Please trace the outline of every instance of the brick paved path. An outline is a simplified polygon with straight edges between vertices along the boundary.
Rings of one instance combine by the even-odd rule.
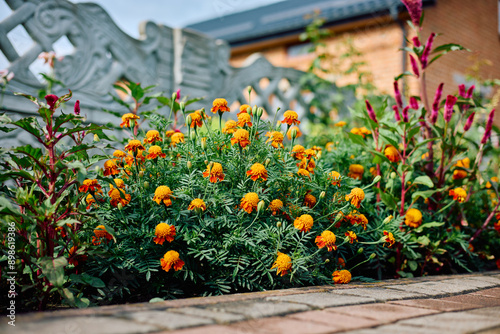
[[[500,333],[500,271],[490,273],[393,280],[373,283],[324,286],[199,298],[194,298],[153,303],[108,306],[78,310],[69,310],[19,315],[16,319],[16,327],[7,326],[6,316],[0,324],[0,333],[33,334],[98,334],[167,333],[174,334],[279,333],[338,333],[347,332],[353,334],[396,333],[435,334],[478,333],[485,334]]]

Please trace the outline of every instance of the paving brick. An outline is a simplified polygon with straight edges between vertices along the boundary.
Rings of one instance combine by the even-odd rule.
[[[353,295],[357,296],[373,298],[378,301],[398,300],[402,299],[421,298],[427,296],[418,293],[403,291],[393,289],[379,288],[375,287],[373,288],[362,288],[348,289],[336,291],[332,291],[332,293],[346,295]]]
[[[494,284],[498,286],[499,284],[500,286],[500,275],[493,275],[491,276],[484,275],[480,276],[475,276],[471,278],[480,281],[489,282]]]
[[[497,327],[496,327],[480,331],[474,333],[477,334],[499,334],[500,332],[500,326],[499,326]]]
[[[371,298],[355,296],[347,295],[341,295],[330,292],[325,293],[311,293],[307,294],[293,295],[278,297],[269,297],[268,300],[274,300],[287,301],[296,303],[300,303],[309,305],[313,307],[322,308],[336,306],[368,303],[375,302],[375,299]]]
[[[463,295],[459,295],[450,297],[442,298],[442,299],[446,301],[450,301],[462,303],[469,303],[473,304],[480,305],[483,307],[489,307],[500,306],[500,299],[496,298],[485,297],[485,296],[473,294],[465,294]]]
[[[341,330],[336,324],[329,325],[293,319],[288,317],[283,318],[275,317],[270,318],[246,321],[228,326],[231,328],[240,331],[239,333],[251,333],[296,334],[311,334],[330,333]]]
[[[461,293],[476,290],[455,284],[447,284],[446,281],[440,281],[438,282],[425,282],[403,285],[393,285],[386,287],[389,289],[396,289],[404,291],[419,293],[434,296],[436,296]]]
[[[461,286],[472,290],[475,289],[482,289],[492,287],[496,285],[494,283],[476,279],[474,278],[458,278],[456,279],[451,279],[445,280],[443,281],[447,284],[456,284]]]
[[[493,289],[488,289],[479,291],[474,294],[481,295],[486,297],[495,298],[500,298],[500,288],[491,288]]]
[[[229,312],[214,311],[209,309],[197,307],[186,307],[182,308],[177,308],[169,309],[170,312],[179,313],[189,315],[202,317],[211,319],[219,323],[226,323],[245,320],[244,316],[240,314],[228,313]]]
[[[438,329],[411,326],[397,323],[389,325],[381,326],[375,328],[359,330],[351,331],[347,332],[350,334],[457,334],[457,331],[454,330]]]
[[[182,328],[198,326],[202,325],[213,324],[214,321],[210,319],[164,311],[145,311],[141,312],[127,313],[121,315],[127,318],[132,319],[137,322],[150,324],[161,328],[170,330]]]
[[[210,325],[204,326],[184,329],[172,331],[167,331],[158,333],[156,332],[153,334],[243,334],[248,332],[243,331],[233,327],[224,326],[220,325]]]
[[[492,307],[477,309],[467,311],[467,313],[483,315],[484,316],[491,316],[495,317],[500,318],[500,307],[496,306],[498,307]]]
[[[351,330],[356,329],[376,326],[382,323],[373,319],[369,319],[361,317],[356,314],[349,315],[329,312],[326,310],[317,310],[315,311],[302,312],[290,315],[287,317],[291,318],[304,321],[309,321],[323,324],[337,328],[340,330]]]
[[[217,304],[217,305],[206,306],[207,309],[216,312],[221,312],[234,313],[243,315],[247,318],[253,318],[253,319],[273,316],[309,310],[310,309],[306,305],[284,302],[262,301],[250,302],[226,303]]]
[[[438,329],[443,330],[453,330],[457,333],[463,333],[477,331],[491,328],[496,326],[500,326],[500,317],[495,318],[463,312],[450,312],[410,319],[400,321],[399,324],[409,325],[413,326]]]
[[[339,307],[324,309],[326,311],[348,315],[356,315],[357,319],[367,318],[375,320],[382,324],[394,322],[403,319],[433,314],[440,312],[440,311],[400,305],[385,303],[378,303],[374,304],[368,304]]]
[[[100,334],[116,334],[120,333],[127,334],[132,334],[147,333],[160,330],[153,324],[139,324],[132,321],[109,317],[67,317],[65,318],[55,318],[45,321],[23,322],[20,318],[15,327],[9,326],[0,326],[0,333],[13,334],[81,334],[85,333]]]
[[[406,300],[394,301],[388,303],[401,305],[435,310],[448,312],[455,311],[459,311],[472,309],[481,307],[483,306],[471,303],[464,303],[460,302],[448,301],[440,299],[414,299],[410,300]]]

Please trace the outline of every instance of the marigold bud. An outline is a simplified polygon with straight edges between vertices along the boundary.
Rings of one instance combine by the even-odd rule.
[[[330,259],[326,259],[324,263],[329,263],[330,261]]]
[[[397,176],[398,175],[394,172],[390,172],[392,173],[390,175],[391,179],[395,179]]]
[[[206,137],[202,137],[200,141],[201,146],[203,150],[206,150],[207,148],[207,139]]]
[[[262,199],[261,202],[260,200],[257,206],[257,209],[258,213],[264,212],[263,211],[265,207],[265,203]]]
[[[323,199],[326,195],[325,191],[322,191],[319,196],[319,199]]]
[[[277,221],[277,226],[279,229],[282,225],[282,222],[280,221],[278,223]]]
[[[344,216],[342,212],[340,212],[336,215],[335,222],[336,223],[343,219]]]
[[[364,248],[362,247],[357,250],[357,254],[360,254],[364,252]]]
[[[144,171],[139,171],[139,176],[141,179],[144,175]]]
[[[100,166],[95,166],[95,172],[98,173],[99,173],[100,169]]]
[[[147,181],[145,181],[143,185],[145,189],[149,189],[149,182]]]
[[[180,105],[180,108],[183,112],[185,109],[185,104],[186,103],[182,102],[178,105]]]
[[[123,208],[123,206],[121,202],[120,201],[117,205],[118,210],[122,210]]]
[[[369,258],[372,259],[373,259],[377,256],[375,255],[377,254],[374,253],[370,254]]]
[[[292,128],[291,131],[291,138],[294,140],[297,136],[297,128]]]
[[[248,94],[250,94],[252,90],[252,88],[249,84],[249,86],[247,86],[247,90]]]
[[[264,163],[264,165],[266,168],[269,164],[270,163],[270,159],[268,158],[267,158]]]
[[[259,109],[255,104],[252,109],[252,115],[257,115],[258,117],[258,109]]]
[[[194,141],[196,138],[196,132],[194,131],[190,133],[190,139]]]
[[[191,115],[187,115],[186,118],[186,124],[189,128],[192,122],[192,118]]]
[[[186,164],[188,169],[191,169],[192,168],[192,164],[191,161],[187,161],[187,163]]]
[[[172,95],[172,100],[175,100],[177,97],[177,92],[173,92]]]
[[[390,222],[393,218],[393,216],[391,215],[387,217],[386,217],[383,222],[383,224],[386,224]]]
[[[204,160],[205,165],[208,165],[209,161],[208,163],[208,160]]]
[[[373,183],[376,183],[380,181],[382,177],[379,175],[378,175],[374,178]]]

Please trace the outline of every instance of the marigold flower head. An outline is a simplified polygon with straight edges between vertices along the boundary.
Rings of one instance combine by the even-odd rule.
[[[282,201],[278,199],[275,199],[269,204],[268,208],[272,211],[272,215],[276,215],[278,212],[278,211],[282,209],[284,205]]]
[[[173,134],[177,133],[173,130],[169,130],[165,132],[165,134],[167,138],[171,138]]]
[[[238,120],[237,125],[240,127],[244,127],[245,125],[249,127],[251,127],[252,126],[251,117],[249,114],[245,113],[242,113],[237,116],[238,118]]]
[[[161,142],[162,140],[158,131],[156,130],[149,130],[146,134],[146,138],[143,139],[144,144],[151,144],[157,142],[157,141]]]
[[[79,187],[79,192],[85,193],[86,192],[95,192],[99,190],[101,190],[102,187],[97,183],[99,182],[95,179],[86,179],[85,181],[84,179],[82,186]]]
[[[120,150],[115,150],[113,154],[113,156],[120,159],[125,158],[127,154],[124,152]]]
[[[124,190],[123,189],[111,188],[108,194],[111,198],[110,203],[113,207],[115,207],[120,203],[124,206],[130,203],[131,199],[131,195],[130,194],[126,194]]]
[[[159,223],[155,228],[155,238],[153,238],[153,241],[157,244],[164,245],[162,244],[166,241],[171,242],[173,241],[175,236],[176,236],[176,230],[175,226],[172,225],[172,226],[165,223]]]
[[[225,124],[222,130],[222,133],[229,134],[233,134],[237,129],[237,125],[236,121],[232,120],[228,120]]]
[[[197,111],[188,115],[191,117],[191,123],[188,125],[192,128],[198,127],[196,128],[198,128],[202,126],[203,125],[202,118],[202,117],[199,111]]]
[[[301,161],[302,162],[297,163],[297,167],[300,169],[305,169],[311,173],[314,174],[314,169],[316,166],[314,159],[303,158]]]
[[[284,139],[284,135],[280,132],[278,131],[275,131],[271,132],[267,132],[265,136],[270,138],[266,140],[266,143],[270,141],[271,141],[271,146],[273,146],[275,148],[280,148],[278,147],[284,148],[283,144],[282,143]]]
[[[114,159],[110,159],[112,160],[107,160],[104,164],[104,176],[107,176],[119,174],[118,166],[116,164]]]
[[[365,138],[366,135],[370,135],[371,133],[372,132],[365,127],[361,127],[363,128],[355,128],[351,129],[351,133],[359,135]]]
[[[308,194],[305,195],[304,200],[304,205],[308,206],[308,207],[312,208],[316,205],[317,201],[316,197],[308,193]]]
[[[449,196],[453,196],[453,200],[457,200],[460,203],[464,202],[467,196],[467,192],[462,188],[456,188],[449,191]]]
[[[259,163],[254,163],[251,167],[249,171],[247,171],[247,176],[250,176],[253,181],[255,181],[259,178],[260,178],[264,181],[266,181],[268,176],[265,166]]]
[[[339,127],[343,127],[347,125],[348,124],[344,121],[340,121],[336,123],[335,122],[334,126]]]
[[[133,120],[140,119],[140,117],[139,116],[132,113],[127,113],[122,116],[122,122],[120,125],[120,127],[130,127],[130,121]]]
[[[344,218],[350,221],[352,225],[358,225],[362,226],[365,231],[367,228],[368,220],[364,214],[362,214],[358,213],[360,212],[354,211],[350,213]]]
[[[216,162],[212,164],[208,166],[207,165],[207,170],[203,172],[203,176],[206,177],[210,177],[209,180],[211,183],[215,183],[218,181],[223,181],[224,179],[224,175],[222,165]]]
[[[347,200],[345,201],[350,201],[352,205],[356,207],[357,208],[359,208],[362,200],[365,198],[365,194],[363,190],[360,188],[355,188],[351,190],[350,194],[346,195],[345,199]]]
[[[489,188],[493,187],[492,186],[491,182],[499,183],[499,178],[495,176],[491,178],[490,181],[487,182],[485,186],[485,187],[489,189]]]
[[[130,154],[127,155],[125,159],[126,165],[131,166],[133,166],[135,162],[133,161],[137,161],[139,164],[145,161],[145,158],[143,154],[144,150],[138,150],[135,156],[135,160],[134,157],[134,155]]]
[[[305,176],[310,178],[310,174],[308,170],[300,168],[297,173],[300,176]]]
[[[245,195],[241,200],[240,207],[241,208],[245,211],[250,214],[252,210],[257,209],[257,206],[259,202],[258,194],[253,192],[250,192]]]
[[[292,150],[291,154],[294,158],[298,160],[302,160],[305,156],[304,157],[305,149],[302,145],[294,145],[293,149]]]
[[[152,145],[154,146],[149,147],[148,152],[150,153],[144,158],[149,159],[155,159],[159,157],[164,158],[166,157],[166,154],[162,152],[162,148],[161,147],[157,145]]]
[[[179,253],[173,250],[171,250],[164,254],[164,257],[160,259],[161,266],[164,271],[168,272],[168,271],[173,268],[176,272],[182,269],[185,263],[179,258]]]
[[[154,197],[152,200],[159,204],[162,202],[167,206],[173,205],[172,204],[172,202],[170,198],[171,197],[173,193],[172,192],[168,186],[160,186],[156,188],[155,192]]]
[[[326,246],[329,252],[333,251],[331,250],[336,250],[337,248],[335,244],[336,240],[336,237],[334,233],[330,231],[326,230],[321,233],[321,235],[316,237],[315,242],[318,247],[319,248],[323,248]]]
[[[113,238],[107,231],[104,225],[98,225],[94,231],[94,236],[92,242],[95,245],[99,245],[103,240],[106,242],[112,240]]]
[[[406,213],[405,220],[405,224],[410,227],[416,228],[420,226],[422,222],[422,214],[419,210],[414,208],[410,208]]]
[[[250,144],[249,138],[249,134],[247,130],[243,129],[239,129],[234,132],[233,137],[231,140],[231,144],[233,145],[235,144],[239,144],[241,148],[245,148],[246,146]]]
[[[114,181],[117,187],[123,189],[125,188],[125,184],[123,180],[119,178],[115,178]],[[110,189],[113,189],[114,188],[113,184],[110,184]]]
[[[211,110],[214,114],[218,112],[221,113],[226,112],[230,112],[230,108],[226,105],[228,104],[226,100],[222,98],[218,98],[213,101],[213,105],[211,109]]]
[[[296,112],[291,110],[287,110],[284,114],[284,120],[280,122],[283,124],[288,124],[289,126],[297,124],[300,124],[300,121],[298,120],[298,116]]]
[[[205,211],[207,208],[205,202],[204,203],[203,199],[197,198],[195,199],[193,199],[188,207],[188,210],[194,210],[198,212],[201,211]]]
[[[185,138],[183,133],[179,132],[175,132],[171,137],[171,145],[175,147],[178,143],[183,143],[185,142]]]
[[[141,142],[138,140],[133,139],[132,141],[131,139],[125,147],[125,150],[131,152],[135,152],[136,154],[138,150],[145,150],[145,149]]]
[[[349,237],[349,243],[351,243],[351,244],[355,241],[357,241],[357,236],[355,232],[351,231],[347,231],[346,233],[345,231],[345,235],[348,239]]]
[[[389,248],[393,246],[395,242],[395,239],[392,233],[384,230],[383,232],[384,236],[383,238],[386,243],[387,241]],[[385,244],[384,245],[385,247]]]
[[[91,207],[93,203],[95,207],[96,206],[98,205],[95,205],[96,203],[94,196],[96,196],[96,194],[95,193],[93,197],[93,195],[89,193],[86,197],[86,201],[87,205],[86,209],[89,210]]]
[[[88,259],[87,255],[79,254],[78,254],[76,246],[72,246],[69,251],[68,254],[68,260],[69,264],[71,264],[75,266],[75,267],[79,265],[79,263],[84,262]]]
[[[302,232],[309,232],[311,229],[313,225],[314,221],[312,217],[312,216],[305,214],[295,219],[294,223],[294,227],[301,231]]]
[[[291,270],[292,266],[292,261],[290,257],[284,253],[278,252],[277,255],[278,255],[276,260],[273,264],[271,268],[271,270],[275,268],[277,268],[277,270],[276,274],[279,275],[283,276],[285,275]]]
[[[352,277],[350,272],[347,270],[341,270],[339,271],[334,271],[332,275],[332,279],[335,283],[336,284],[346,284],[350,282]]]
[[[453,178],[454,180],[466,178],[468,174],[467,171],[466,171],[462,169],[455,169],[453,173]],[[470,168],[470,160],[469,158],[465,158],[461,160],[458,160],[454,166],[468,169]]]
[[[348,176],[354,179],[356,179],[361,180],[364,173],[364,168],[362,165],[358,164],[353,164],[349,166],[349,171]]]
[[[398,150],[394,146],[390,145],[389,145],[385,148],[384,152],[385,156],[392,162],[394,162],[396,163],[400,161],[400,154]]]
[[[332,181],[332,185],[337,185],[339,188],[341,185],[341,175],[337,171],[333,171],[329,173],[329,177]]]
[[[296,130],[296,134],[295,138],[298,138],[302,136],[302,132],[300,131],[299,127],[295,126],[292,126],[287,132],[287,136],[288,140],[292,140],[292,131]]]
[[[246,113],[248,114],[248,112],[247,112],[248,108],[252,109],[251,108],[248,104],[242,104],[239,109],[241,111],[236,115],[239,116],[241,114]],[[249,114],[252,115],[252,111],[251,110]]]
[[[310,159],[317,156],[317,151],[315,149],[311,148],[304,150],[304,154],[307,159]]]

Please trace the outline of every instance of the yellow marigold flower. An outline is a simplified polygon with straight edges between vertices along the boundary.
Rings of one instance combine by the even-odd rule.
[[[135,158],[139,164],[145,161],[145,157],[143,155],[144,150],[138,150]],[[132,154],[128,154],[126,158],[125,159],[126,164],[129,166],[133,166],[134,164],[134,157]]]
[[[283,276],[285,275],[291,270],[292,266],[292,262],[290,257],[284,253],[278,252],[277,255],[278,255],[276,260],[273,264],[271,268],[271,270],[275,268],[277,268],[277,270],[276,274],[279,275]]]
[[[405,224],[410,227],[416,228],[420,226],[422,222],[422,214],[419,210],[414,208],[410,208],[406,213],[405,220]]]
[[[305,169],[309,171],[310,173],[314,174],[314,169],[316,166],[314,159],[312,159],[308,160],[308,158],[304,158],[300,161],[302,162],[297,163],[297,167],[300,169]]]
[[[365,198],[365,194],[363,190],[360,188],[355,188],[351,190],[350,194],[346,195],[345,199],[347,200],[345,201],[350,201],[352,205],[356,207],[357,208],[359,208],[362,200]]]
[[[282,201],[278,199],[276,199],[270,202],[268,209],[272,211],[272,215],[276,215],[283,207],[284,205]]]
[[[317,199],[312,195],[308,193],[308,194],[305,195],[304,201],[304,205],[309,206],[307,207],[313,208],[317,202]]]
[[[371,131],[366,128],[367,127],[364,127],[360,128],[361,133],[365,135],[371,135]]]
[[[173,241],[175,236],[176,236],[176,230],[175,226],[172,226],[165,223],[160,223],[156,226],[155,231],[155,238],[153,238],[153,241],[157,244],[164,245],[162,244],[166,241],[171,242]]]
[[[162,152],[162,148],[161,147],[157,145],[152,145],[148,150],[149,154],[144,158],[149,159],[155,159],[159,157],[164,158],[166,157],[166,154]]]
[[[107,160],[104,164],[104,176],[107,176],[119,174],[118,166],[116,164],[114,159],[110,160]]]
[[[124,190],[122,189],[113,188],[112,190],[111,188],[108,194],[111,198],[110,203],[113,207],[115,207],[120,203],[124,206],[130,203],[131,198],[131,194],[126,194]]]
[[[223,181],[224,179],[224,175],[222,165],[216,162],[211,165],[207,166],[207,170],[203,172],[203,177],[210,177],[209,180],[211,183],[215,183],[218,181]]]
[[[239,116],[240,114],[247,113],[248,115],[247,109],[250,108],[252,108],[247,104],[242,104],[239,109],[241,111],[236,115]],[[252,111],[251,110],[249,114],[252,115]]]
[[[361,165],[357,164],[353,164],[349,166],[349,171],[348,176],[354,179],[356,179],[361,180],[364,172],[364,167]]]
[[[453,196],[453,200],[457,200],[460,203],[464,202],[467,196],[467,192],[462,188],[456,188],[449,191],[449,196]]]
[[[172,202],[170,198],[171,197],[173,193],[172,192],[168,186],[160,186],[156,188],[155,192],[154,197],[152,200],[159,204],[162,202],[167,206],[173,205],[172,204]]]
[[[308,171],[304,169],[299,169],[297,173],[300,176],[305,176],[310,178],[310,174],[309,171]]]
[[[280,148],[278,147],[284,148],[283,144],[282,143],[284,139],[284,137],[282,133],[278,131],[275,131],[271,132],[267,132],[265,136],[270,138],[266,140],[266,143],[270,141],[272,141],[271,144],[274,148]]]
[[[94,236],[92,242],[95,245],[99,245],[103,239],[106,243],[107,242],[113,239],[113,237],[107,231],[104,225],[98,225],[94,231]]]
[[[233,145],[235,144],[239,144],[241,148],[245,148],[246,146],[250,144],[249,138],[249,134],[247,130],[243,129],[239,129],[234,132],[233,137],[231,140],[231,144]]]
[[[130,121],[133,120],[140,119],[140,117],[132,113],[127,113],[122,116],[122,122],[120,125],[120,127],[130,127]]]
[[[115,178],[114,181],[117,187],[121,189],[124,189],[125,188],[125,184],[123,180],[119,178]],[[113,184],[110,184],[110,189],[114,189],[114,188]]]
[[[315,242],[320,249],[325,247],[325,245],[330,253],[332,250],[336,250],[337,248],[335,244],[336,240],[336,237],[334,233],[330,231],[326,230],[321,233],[321,235],[316,237]]]
[[[394,147],[395,146],[389,145],[385,148],[384,152],[385,156],[392,162],[396,163],[400,161],[400,154],[398,150]]]
[[[99,185],[97,180],[95,179],[86,179],[85,181],[84,179],[82,186],[79,187],[79,192],[85,193],[86,192],[94,192],[99,191],[102,187]]]
[[[374,167],[370,167],[369,171],[372,176],[375,177],[377,176],[377,169]]]
[[[87,205],[86,209],[89,210],[91,208],[92,204],[95,204],[96,202],[94,198],[94,196],[93,196],[89,193],[86,197],[86,201]]]
[[[486,184],[486,188],[488,188],[488,189],[492,187],[491,181],[492,182],[499,183],[499,178],[495,176],[491,178],[490,181],[489,180]]]
[[[350,221],[352,225],[360,225],[362,226],[364,230],[366,230],[368,222],[368,220],[364,214],[360,214],[359,212],[355,211],[354,211],[350,213],[344,218]]]
[[[222,98],[218,98],[213,101],[213,106],[211,109],[211,110],[214,114],[218,112],[221,113],[226,112],[230,112],[230,108],[226,105],[228,104],[226,100]]]
[[[125,150],[131,152],[136,152],[139,150],[145,150],[144,145],[143,147],[142,143],[138,140],[133,139],[135,140],[130,140],[126,146],[125,145]]]
[[[466,178],[468,174],[465,170],[459,169],[455,169],[453,173],[453,178],[454,180]],[[461,160],[458,160],[454,166],[456,167],[460,167],[468,169],[470,168],[470,160],[469,158],[465,158]]]
[[[203,125],[202,118],[202,117],[199,111],[198,110],[195,112],[188,115],[192,118],[191,119],[190,127],[193,128],[197,127],[198,128],[202,126]]]
[[[166,134],[165,132],[167,138],[171,138],[174,133],[175,135],[175,131],[173,130],[168,130],[167,132],[166,130]]]
[[[257,209],[257,206],[259,202],[258,194],[253,192],[250,192],[245,195],[241,200],[240,207],[241,208],[245,211],[250,214],[252,210]]]
[[[228,120],[225,124],[222,130],[223,133],[228,134],[233,134],[237,129],[237,125],[236,121],[232,120]]]
[[[171,143],[174,147],[179,143],[183,143],[185,142],[185,138],[183,133],[179,132],[175,132],[171,137]]]
[[[291,154],[294,158],[298,160],[302,160],[305,156],[304,157],[305,152],[305,148],[301,145],[294,145],[293,149],[292,150]]]
[[[393,246],[395,242],[395,239],[392,233],[384,230],[383,232],[384,236],[383,238],[386,243],[387,241],[389,248]],[[385,244],[384,245],[385,247]]]
[[[297,126],[292,126],[287,132],[287,136],[288,140],[291,140],[292,138],[292,134],[291,134],[294,129],[295,131],[296,129],[297,133],[295,138],[298,138],[302,136],[302,132],[300,130]]]
[[[298,120],[298,116],[296,112],[291,110],[287,110],[284,114],[284,120],[280,122],[289,125],[300,124],[300,121]]]
[[[366,135],[370,135],[372,133],[365,127],[361,127],[363,128],[352,128],[350,132],[354,134],[361,135],[364,139]]]
[[[146,138],[143,139],[144,144],[151,144],[157,142],[157,141],[161,142],[162,140],[158,131],[156,130],[149,130],[146,134]]]
[[[355,241],[357,241],[357,236],[355,232],[351,231],[347,231],[346,233],[345,231],[345,236],[349,238],[349,242],[352,244]]]
[[[163,258],[160,259],[161,266],[163,270],[167,272],[172,268],[176,271],[178,271],[182,269],[185,263],[179,258],[179,253],[173,250],[171,250],[166,253],[165,253]]]
[[[314,221],[312,217],[312,216],[305,214],[295,219],[294,223],[294,227],[301,231],[302,232],[309,232],[311,229],[313,225]]]
[[[315,149],[311,148],[310,149],[306,149],[304,153],[304,154],[307,159],[311,159],[312,157],[316,157],[317,155],[317,151]]]
[[[113,154],[114,157],[121,159],[125,157],[126,157],[127,154],[124,152],[120,150],[115,150]]]
[[[188,210],[192,210],[199,211],[199,210],[204,211],[207,209],[205,202],[204,203],[203,199],[197,198],[195,199],[193,199],[188,207]]]
[[[332,181],[332,185],[337,185],[339,188],[341,185],[341,175],[337,171],[333,171],[329,173],[329,177]]]
[[[264,181],[266,181],[268,176],[265,166],[259,163],[254,163],[251,167],[249,171],[246,172],[247,176],[250,176],[253,181],[255,181],[260,177]]]
[[[346,284],[350,282],[352,277],[350,272],[347,270],[341,270],[339,271],[334,271],[332,275],[332,279],[335,283],[336,284]]]
[[[334,124],[336,127],[343,127],[347,125],[348,124],[344,121],[340,121]]]
[[[242,113],[237,116],[238,118],[238,120],[237,125],[240,127],[244,127],[245,125],[249,127],[251,127],[252,126],[251,117],[249,114],[245,113]]]
[[[335,150],[335,144],[333,142],[329,142],[327,143],[326,143],[325,147],[328,152],[331,152],[334,148]]]

